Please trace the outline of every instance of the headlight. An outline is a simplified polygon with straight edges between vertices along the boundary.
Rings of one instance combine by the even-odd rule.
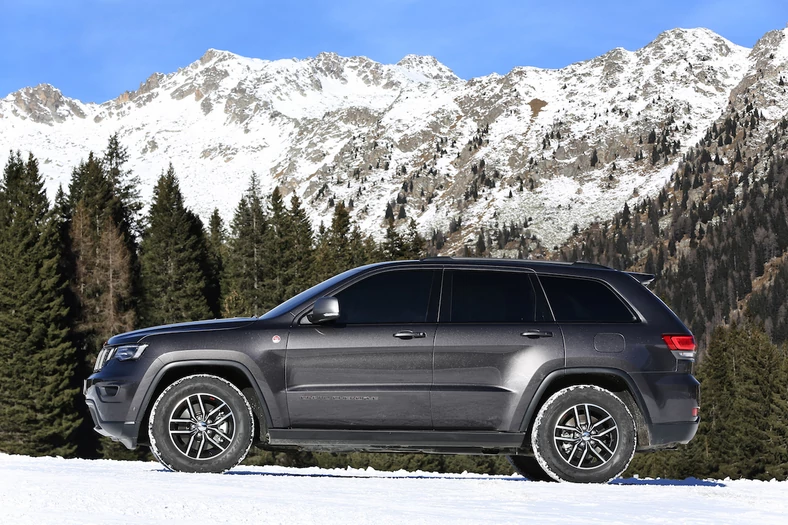
[[[135,344],[133,345],[124,345],[115,348],[113,355],[110,356],[110,360],[113,357],[120,361],[137,360],[148,346],[147,344]]]
[[[124,345],[116,347],[111,347],[105,346],[100,352],[97,358],[94,368],[94,372],[101,370],[113,357],[119,361],[137,360],[148,346],[147,344],[132,344],[130,345]]]

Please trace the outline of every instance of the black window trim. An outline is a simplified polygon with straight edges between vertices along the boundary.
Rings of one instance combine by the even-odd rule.
[[[537,274],[533,268],[522,267],[487,265],[482,267],[471,265],[452,265],[444,267],[441,291],[440,306],[437,319],[438,325],[445,326],[478,325],[507,325],[514,326],[528,324],[549,324],[555,323],[553,313],[540,282],[534,280]],[[540,298],[547,308],[546,314],[550,315],[550,319],[521,322],[497,322],[493,323],[477,322],[453,323],[444,318],[444,304],[448,305],[449,316],[453,292],[453,276],[452,271],[472,271],[505,273],[523,273],[529,276],[536,304],[534,314],[535,318],[538,313]]]
[[[377,267],[368,271],[354,275],[349,279],[338,284],[318,297],[315,297],[292,311],[296,312],[291,327],[306,326],[318,326],[306,321],[306,316],[311,312],[315,302],[319,299],[325,297],[332,297],[349,287],[363,280],[380,274],[397,271],[431,270],[440,272],[438,279],[439,283],[438,290],[438,300],[437,311],[434,322],[412,323],[374,323],[343,325],[340,326],[380,326],[426,324],[437,324],[440,317],[440,304],[443,288],[443,277],[445,273],[443,265],[413,265],[389,267]],[[428,309],[433,307],[433,298],[435,293],[432,289],[428,301]]]
[[[538,280],[541,276],[593,281],[605,286],[620,301],[633,317],[632,321],[556,321],[549,298],[540,280],[539,285],[542,289],[543,295],[553,318],[553,322],[557,324],[605,324],[609,325],[618,324],[636,324],[644,322],[639,314],[619,292],[603,279],[590,276],[575,275],[559,273],[545,272],[535,272]]]

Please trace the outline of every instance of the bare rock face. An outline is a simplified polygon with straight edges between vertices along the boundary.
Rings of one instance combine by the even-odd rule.
[[[11,95],[16,108],[15,114],[24,118],[28,118],[35,123],[51,125],[63,122],[71,116],[83,119],[87,116],[79,103],[71,99],[65,98],[58,89],[48,84],[41,84],[35,87],[22,89]]]
[[[646,47],[633,51],[617,48],[597,58],[552,71],[520,66],[505,74],[463,80],[433,57],[409,55],[391,66],[365,58],[323,53],[314,58],[265,61],[211,49],[193,63],[173,73],[151,75],[138,89],[98,106],[68,99],[50,85],[26,88],[0,100],[0,148],[27,149],[54,162],[46,166],[54,188],[67,181],[72,167],[91,150],[102,151],[109,135],[117,131],[131,152],[130,166],[143,182],[143,196],[150,195],[155,179],[171,160],[183,177],[183,188],[189,204],[206,217],[217,206],[228,220],[254,171],[267,191],[277,186],[304,199],[314,224],[330,221],[332,201],[353,202],[352,214],[366,232],[382,236],[386,208],[403,209],[407,218],[397,221],[402,229],[413,218],[423,233],[452,230],[449,248],[475,241],[479,231],[511,225],[548,246],[562,242],[576,224],[582,227],[660,190],[685,151],[696,143],[730,104],[757,107],[763,115],[762,124],[750,134],[757,141],[788,112],[788,30],[770,32],[750,51],[704,29],[677,29],[663,33]]]

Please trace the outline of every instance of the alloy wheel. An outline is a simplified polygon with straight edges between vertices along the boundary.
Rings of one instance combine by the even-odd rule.
[[[591,470],[601,467],[609,462],[614,456],[618,446],[619,436],[618,427],[613,417],[606,410],[595,404],[585,403],[575,405],[563,412],[557,420],[553,434],[555,446],[561,458],[572,467],[584,470]]]
[[[177,403],[169,418],[168,433],[173,444],[180,453],[191,459],[204,461],[214,459],[223,453],[231,444],[235,435],[236,427],[235,418],[232,411],[226,402],[214,395],[205,393],[196,393],[186,397]]]

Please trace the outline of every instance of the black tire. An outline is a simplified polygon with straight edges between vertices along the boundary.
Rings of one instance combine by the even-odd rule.
[[[553,478],[549,476],[541,466],[535,457],[531,456],[507,456],[507,459],[517,473],[531,481],[556,482]]]
[[[612,392],[593,385],[580,385],[566,388],[557,392],[547,400],[538,413],[533,427],[531,439],[535,457],[539,464],[549,476],[558,481],[585,483],[605,483],[619,476],[627,467],[635,452],[637,436],[634,418],[624,402]]]
[[[254,421],[251,407],[241,391],[231,383],[219,377],[200,374],[185,377],[173,383],[164,390],[153,405],[148,430],[152,453],[168,469],[181,472],[202,472],[221,473],[238,465],[246,456],[250,448],[254,434]]]

